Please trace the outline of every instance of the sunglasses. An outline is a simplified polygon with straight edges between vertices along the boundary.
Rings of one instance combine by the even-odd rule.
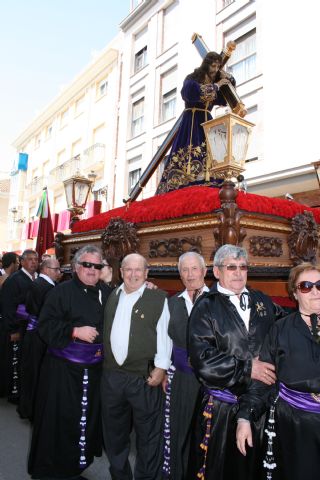
[[[316,281],[318,282],[303,281],[298,284],[297,283],[296,289],[298,289],[302,292],[300,293],[309,293],[313,289],[314,285],[319,292],[320,290],[320,280]]]
[[[219,265],[220,268],[224,267],[228,271],[236,271],[238,268],[241,271],[247,271],[248,269],[248,265],[237,265],[232,264],[228,265]]]
[[[90,262],[82,261],[77,263],[81,265],[85,268],[91,269],[92,267],[97,270],[101,270],[106,265],[102,264],[98,264]]]

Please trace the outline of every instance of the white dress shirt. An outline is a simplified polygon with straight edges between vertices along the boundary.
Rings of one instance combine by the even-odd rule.
[[[54,286],[55,286],[55,284],[53,280],[47,275],[42,273],[40,273],[39,277],[41,277],[45,279],[46,281]]]
[[[188,314],[190,316],[191,311],[193,307],[193,304],[186,288],[178,297],[180,297],[184,298]],[[205,284],[204,286],[201,293],[201,294],[204,292],[208,292],[209,290],[209,289]]]
[[[38,273],[36,272],[34,273],[34,277],[32,277],[32,276],[26,269],[22,267],[21,269],[32,281],[36,279],[38,277]]]
[[[130,326],[131,328],[131,320],[132,310],[135,304],[142,295],[146,287],[144,283],[138,290],[126,294],[123,283],[116,292],[120,296],[113,323],[110,338],[112,352],[118,364],[122,365],[127,357],[128,353]],[[165,299],[164,306],[156,327],[157,335],[157,351],[154,358],[154,366],[166,370],[170,367],[171,363],[172,342],[168,334],[168,325],[170,316],[167,299]]]
[[[217,284],[217,290],[221,293],[229,296],[230,301],[234,304],[238,312],[245,324],[247,330],[249,330],[250,310],[251,310],[248,305],[248,297],[246,294],[244,297],[244,301],[246,308],[245,310],[241,309],[240,304],[240,299],[238,295],[231,291],[221,286],[219,282]],[[239,295],[244,292],[248,292],[249,291],[245,288],[244,288]]]

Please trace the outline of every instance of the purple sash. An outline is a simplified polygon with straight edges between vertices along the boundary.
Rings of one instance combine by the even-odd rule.
[[[234,404],[238,402],[238,401],[237,397],[228,390],[227,389],[223,390],[210,389],[206,389],[205,392],[217,399],[223,402],[229,403],[230,404]]]
[[[173,364],[178,371],[185,373],[192,374],[193,370],[189,363],[188,359],[187,352],[185,349],[177,347],[178,346],[173,345]]]
[[[29,315],[27,311],[26,310],[26,306],[23,304],[19,304],[16,311],[16,316],[18,320],[23,321],[27,320]]]
[[[49,347],[48,350],[49,353],[56,357],[63,358],[70,361],[74,363],[80,363],[93,365],[99,363],[103,360],[103,344],[93,344],[85,343],[71,342],[68,346],[62,349],[55,348]]]
[[[280,383],[279,395],[282,399],[293,407],[296,408],[313,413],[320,413],[320,393],[312,393],[302,392],[295,390],[290,389],[282,383]]]
[[[37,329],[38,327],[38,318],[36,316],[30,315],[29,314],[28,320],[27,331],[32,331]]]

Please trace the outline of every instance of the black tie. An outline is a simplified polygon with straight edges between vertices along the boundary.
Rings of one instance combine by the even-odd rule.
[[[310,315],[311,326],[312,334],[315,337],[317,337],[317,333],[318,315],[314,313]]]
[[[246,295],[248,298],[248,300],[247,301],[249,305],[249,294],[248,292],[242,292],[240,295],[240,308],[244,311],[246,310],[247,306],[246,300],[245,297]]]

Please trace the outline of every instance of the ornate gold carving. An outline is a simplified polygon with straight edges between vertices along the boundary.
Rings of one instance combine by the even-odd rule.
[[[311,212],[306,211],[302,214],[297,214],[292,220],[292,231],[288,238],[288,243],[290,254],[290,258],[295,265],[305,262],[309,262],[314,263],[316,259],[316,254],[319,242],[317,225]]]
[[[254,236],[249,239],[250,246],[249,250],[250,254],[254,256],[273,257],[280,257],[283,253],[282,245],[283,241],[277,237],[259,236]]]
[[[154,240],[150,241],[149,246],[149,258],[164,257],[178,257],[182,254],[188,251],[194,251],[201,254],[202,237],[198,236],[199,237],[192,237],[174,238],[158,240]]]
[[[242,214],[238,210],[236,202],[236,198],[238,194],[234,184],[230,181],[226,181],[220,190],[219,195],[221,202],[222,211],[218,215],[220,222],[220,226],[214,229],[213,233],[216,245],[216,249],[225,244],[241,245],[246,235],[246,231],[241,227],[240,222]]]
[[[111,219],[103,234],[101,235],[102,243],[102,248],[105,256],[111,256],[119,258],[123,258],[126,254],[137,252],[139,247],[139,240],[137,236],[137,229],[133,223],[125,221],[119,217]]]
[[[212,218],[214,219],[194,222],[170,224],[171,225],[161,225],[139,229],[137,233],[139,235],[143,235],[161,232],[179,231],[186,230],[195,229],[203,227],[208,227],[220,224],[218,218]]]

